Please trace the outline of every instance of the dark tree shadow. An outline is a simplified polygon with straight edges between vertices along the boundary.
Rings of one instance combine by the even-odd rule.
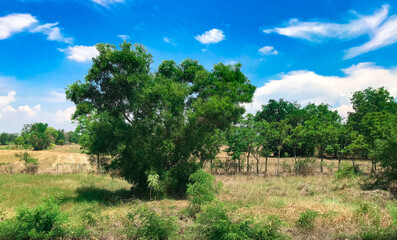
[[[134,197],[132,191],[124,189],[113,191],[92,186],[85,186],[77,189],[75,191],[77,195],[76,197],[64,198],[63,201],[66,202],[74,202],[78,203],[89,202],[96,202],[102,205],[109,206],[117,205],[126,202],[131,201]]]

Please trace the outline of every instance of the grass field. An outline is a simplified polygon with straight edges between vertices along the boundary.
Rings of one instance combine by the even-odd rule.
[[[382,191],[364,191],[360,189],[359,180],[343,180],[335,181],[332,175],[318,175],[307,177],[271,177],[267,178],[248,176],[217,176],[217,180],[223,183],[223,187],[218,197],[225,205],[231,218],[236,219],[246,215],[261,219],[276,214],[283,222],[282,231],[294,239],[350,239],[345,236],[353,236],[363,229],[377,226],[386,227],[393,223],[390,211],[397,208],[397,204],[391,195]],[[127,221],[127,213],[136,211],[139,207],[145,205],[157,211],[177,217],[181,232],[174,239],[188,239],[188,230],[194,220],[187,217],[183,210],[188,206],[188,200],[165,199],[152,201],[145,201],[133,198],[129,192],[131,185],[120,179],[89,174],[49,175],[31,175],[17,174],[15,175],[0,175],[0,219],[7,219],[15,216],[17,209],[21,207],[34,207],[44,199],[54,197],[61,199],[61,209],[68,217],[68,224],[73,227],[84,225],[90,231],[91,239],[125,239],[125,225]],[[317,211],[320,215],[316,218],[314,228],[308,231],[302,231],[296,224],[300,214],[307,210]]]

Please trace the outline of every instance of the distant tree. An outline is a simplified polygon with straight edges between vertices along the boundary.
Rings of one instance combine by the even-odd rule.
[[[0,134],[0,145],[6,145],[8,142],[8,138],[9,138],[7,133],[4,132]]]
[[[203,145],[200,146],[199,145],[197,149],[193,151],[193,155],[197,157],[199,160],[201,164],[201,166],[203,166],[205,162],[209,161],[210,163],[210,168],[212,172],[213,165],[213,161],[219,153],[221,148],[224,144],[226,140],[225,139],[225,133],[219,130],[216,130],[213,134],[209,134],[207,135]]]
[[[95,142],[102,137],[102,133],[107,136],[108,146],[99,148],[99,153],[107,153],[112,157],[111,168],[117,169],[126,180],[135,184],[135,192],[148,195],[147,177],[145,171],[154,170],[166,184],[167,192],[173,195],[180,195],[185,193],[189,176],[198,168],[192,157],[193,152],[206,143],[208,134],[212,134],[218,129],[222,131],[228,128],[239,119],[245,111],[241,104],[251,101],[255,88],[241,71],[241,64],[232,65],[217,64],[210,73],[196,61],[188,59],[183,61],[178,65],[173,61],[163,61],[155,72],[151,70],[152,57],[143,46],[124,42],[118,50],[115,46],[108,44],[97,44],[99,55],[93,59],[93,64],[83,82],[78,81],[68,87],[66,94],[68,98],[76,104],[74,119],[86,121],[80,117],[93,118],[94,123],[86,128],[89,134],[88,141]]]
[[[55,144],[58,137],[58,132],[55,128],[51,127],[48,127],[45,131],[45,133],[49,140],[51,144]]]
[[[348,122],[354,127],[352,128],[360,133],[366,128],[361,125],[361,123],[364,117],[369,113],[376,112],[380,112],[384,111],[393,114],[397,112],[397,104],[394,99],[390,94],[388,90],[383,87],[376,89],[370,87],[362,91],[355,91],[351,99],[351,102],[353,106],[354,112],[350,112],[348,116]]]
[[[21,141],[25,141],[32,146],[34,150],[42,150],[46,149],[50,146],[51,142],[50,138],[46,133],[46,129],[47,131],[48,124],[44,123],[36,123],[32,124],[29,124],[25,125],[23,129],[21,134],[22,136]]]
[[[274,128],[275,132],[274,141],[275,139],[278,156],[277,171],[277,175],[279,172],[279,168],[280,162],[281,152],[283,148],[288,142],[288,140],[290,136],[292,127],[287,122],[287,120],[282,120],[278,122],[272,122],[272,127]]]
[[[299,125],[297,126],[291,130],[291,133],[288,138],[287,141],[288,144],[293,151],[294,157],[294,161],[297,162],[297,150],[299,150],[303,145],[305,141],[306,137],[305,130],[303,125]]]
[[[255,123],[255,127],[257,134],[258,137],[259,155],[265,157],[265,174],[267,174],[268,166],[268,159],[271,154],[275,151],[274,142],[276,138],[277,134],[276,130],[273,128],[272,124],[264,120]],[[259,157],[255,153],[254,156],[257,161],[256,168],[258,176],[259,174]]]
[[[57,137],[55,143],[58,145],[64,145],[66,140],[66,138],[65,133],[63,129],[59,129],[61,130],[57,130]]]
[[[378,139],[375,141],[375,145],[374,149],[370,152],[370,157],[376,161],[379,161],[383,169],[377,180],[378,184],[383,185],[386,187],[391,186],[397,182],[397,150],[396,152],[397,146],[397,115],[393,115],[390,120],[391,124],[389,126],[389,130],[384,139]]]
[[[307,135],[315,144],[317,148],[319,156],[321,160],[321,164],[320,167],[322,173],[323,169],[324,156],[329,145],[333,144],[335,137],[335,133],[336,133],[341,121],[341,117],[339,115],[336,111],[331,111],[329,105],[325,104],[316,105],[314,104],[308,104],[305,108],[310,117],[309,120],[305,121],[305,130]]]
[[[256,113],[255,118],[256,121],[265,120],[268,122],[278,122],[282,120],[287,120],[288,124],[292,125],[294,127],[301,123],[304,117],[303,112],[300,108],[300,105],[295,102],[290,102],[283,99],[276,100],[270,99],[267,104],[263,105],[261,110]]]

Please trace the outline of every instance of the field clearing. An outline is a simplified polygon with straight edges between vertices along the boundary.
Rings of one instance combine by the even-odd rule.
[[[87,155],[81,152],[80,145],[72,144],[73,145],[57,146],[51,149],[40,151],[27,151],[33,157],[38,159],[39,165],[39,174],[55,174],[92,172],[96,170],[95,167],[90,166]],[[24,169],[24,163],[19,161],[15,154],[23,152],[25,150],[15,149],[8,149],[11,147],[2,146],[0,153],[0,174],[21,173]],[[279,174],[284,175],[293,175],[295,159],[287,156],[280,159],[280,166],[277,167],[278,159],[277,157],[268,157],[268,168],[267,175],[277,175],[277,169]],[[324,159],[323,174],[332,174],[337,170],[338,162],[336,159]],[[367,160],[356,160],[355,162],[364,173],[370,173],[371,169],[371,162]],[[257,163],[255,158],[251,156],[250,159],[249,169],[251,174],[256,174]],[[229,157],[226,152],[221,151],[221,153],[217,156],[219,163],[225,163]],[[260,157],[259,166],[259,171],[261,174],[265,172],[265,157]],[[247,172],[247,160],[246,156],[242,156],[241,161],[242,165],[241,172]],[[320,158],[313,158],[316,162],[313,172],[320,174]],[[221,174],[226,173],[225,168],[216,167],[215,161],[214,164],[213,173]],[[350,164],[351,164],[351,160],[341,160]],[[229,167],[228,172],[233,172],[234,169]],[[208,169],[210,168],[209,163],[204,166]],[[297,158],[301,159],[305,158]]]
[[[386,227],[390,225],[392,220],[389,210],[397,207],[397,203],[389,193],[381,191],[362,191],[359,186],[358,181],[345,180],[335,181],[333,176],[327,175],[304,177],[270,177],[266,178],[253,176],[224,176],[217,176],[217,180],[223,183],[223,187],[218,197],[225,205],[231,217],[237,219],[244,215],[262,219],[276,214],[284,223],[282,231],[296,239],[346,239],[341,237],[354,235],[364,228],[372,227],[377,224],[381,227]],[[62,199],[61,210],[68,215],[68,224],[75,227],[85,225],[96,239],[125,239],[125,224],[127,220],[127,213],[136,211],[140,206],[145,205],[159,212],[163,212],[178,218],[178,222],[181,227],[180,232],[174,239],[187,239],[188,230],[194,220],[185,216],[184,209],[189,205],[187,200],[166,199],[153,201],[135,200],[129,191],[131,185],[120,179],[90,174],[57,175],[32,175],[17,174],[13,175],[0,175],[0,220],[14,217],[17,209],[23,206],[34,207],[44,199],[50,197]],[[322,214],[315,220],[315,228],[309,231],[302,231],[295,225],[300,214],[307,210],[313,210]],[[87,213],[91,214],[89,218],[96,224],[87,224]],[[363,213],[361,212],[364,207],[369,210]]]

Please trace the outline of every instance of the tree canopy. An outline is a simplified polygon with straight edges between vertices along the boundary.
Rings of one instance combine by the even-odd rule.
[[[66,93],[68,98],[76,104],[74,118],[80,122],[91,135],[99,136],[106,141],[106,145],[94,150],[112,156],[111,167],[118,170],[125,179],[135,184],[135,190],[140,193],[146,193],[148,189],[146,182],[148,171],[157,172],[165,185],[166,192],[175,195],[184,194],[189,176],[198,168],[191,155],[203,146],[210,135],[218,130],[224,130],[237,121],[245,111],[241,104],[251,101],[255,88],[241,71],[241,64],[232,65],[216,64],[211,72],[207,70],[195,60],[186,59],[178,65],[173,60],[163,61],[155,72],[151,72],[152,57],[142,45],[124,42],[119,49],[109,44],[97,44],[99,56],[93,59],[93,64],[83,82],[78,81],[68,87]],[[90,150],[97,139],[92,137],[85,143]],[[90,119],[89,124],[83,123],[86,118]],[[111,131],[107,131],[106,126],[111,126]]]

